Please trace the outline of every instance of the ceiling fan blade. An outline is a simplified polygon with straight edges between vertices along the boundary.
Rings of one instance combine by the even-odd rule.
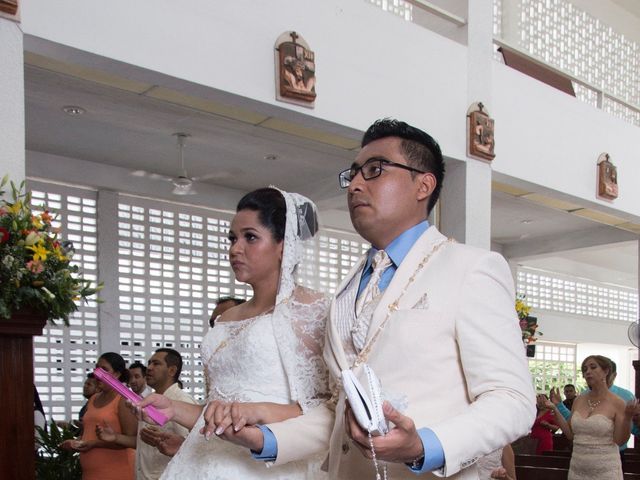
[[[197,192],[193,189],[191,185],[187,186],[175,186],[171,193],[175,195],[183,196],[186,195],[195,195]]]
[[[194,177],[193,178],[194,181],[203,181],[217,179],[228,179],[233,177],[234,175],[233,173],[225,171],[220,172],[207,174],[205,175]]]
[[[140,178],[147,178],[152,180],[169,181],[174,180],[170,177],[156,173],[145,171],[147,170],[135,170],[130,172],[129,171],[129,175]]]

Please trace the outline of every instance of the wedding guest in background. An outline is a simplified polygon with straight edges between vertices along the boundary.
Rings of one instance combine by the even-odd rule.
[[[98,434],[102,428],[108,427],[118,434],[128,438],[134,446],[137,429],[137,420],[131,411],[125,404],[125,399],[119,395],[107,384],[100,381],[98,385],[98,391],[89,399],[87,409],[83,419],[83,434],[80,440],[67,440],[60,445],[63,448],[80,452],[80,459],[83,480],[134,480],[134,463],[135,451],[131,448],[126,448],[116,444],[99,439]],[[118,353],[108,352],[100,356],[96,365],[103,369],[123,383],[127,382],[129,374],[125,361]]]
[[[140,406],[153,405],[174,421],[193,429],[163,474],[162,480],[209,479],[311,479],[326,478],[320,470],[321,458],[296,462],[279,469],[266,469],[264,465],[252,459],[245,448],[222,440],[226,432],[242,431],[245,424],[255,425],[299,416],[328,398],[327,372],[322,357],[328,301],[323,295],[295,283],[295,274],[307,241],[315,235],[318,225],[314,203],[300,195],[281,191],[274,188],[263,188],[247,194],[240,201],[229,231],[229,259],[237,281],[249,284],[253,289],[253,298],[229,310],[216,320],[215,327],[209,330],[202,343],[202,358],[209,385],[207,408],[173,400],[162,395],[152,394],[141,402]]]
[[[500,480],[517,480],[515,462],[515,456],[512,446],[509,444],[503,448],[483,457],[478,460],[478,468],[479,480],[499,479]]]
[[[611,372],[607,379],[609,391],[619,397],[626,403],[635,400],[635,395],[628,390],[613,384],[617,376],[617,366],[614,361],[607,357],[601,357],[606,359],[609,363],[611,367]],[[558,407],[558,410],[566,421],[569,419],[571,412],[565,405],[563,401]],[[631,429],[631,433],[634,435],[640,435],[640,429],[632,422]],[[627,447],[627,442],[619,446],[621,458],[624,459],[624,452]]]
[[[504,480],[516,480],[515,461],[515,456],[512,448],[509,444],[504,447],[496,450],[487,455],[483,456],[478,459],[478,474],[479,480],[499,479]]]
[[[47,425],[46,418],[43,406],[37,389],[34,384],[34,427],[38,427],[46,431],[47,429]],[[41,439],[40,433],[36,429],[35,434],[35,449],[38,450]]]
[[[83,419],[88,407],[89,400],[98,390],[98,381],[93,372],[88,372],[85,381],[83,385],[83,397],[87,400],[80,410],[78,416],[78,420],[77,425],[79,429],[77,435],[82,437],[83,429]]]
[[[172,456],[177,452],[190,430],[170,420],[163,426],[151,425],[141,420],[138,425],[138,434],[133,445],[130,438],[118,434],[108,427],[100,428],[99,439],[123,446],[133,446],[136,450],[136,480],[159,480]],[[156,393],[164,395],[168,399],[194,405],[198,403],[179,387],[179,379],[182,368],[182,357],[176,350],[168,348],[159,348],[149,359],[146,375],[148,385],[154,389]]]
[[[568,384],[564,386],[563,391],[565,398],[562,402],[567,409],[571,410],[573,402],[577,395],[576,389],[573,384]]]
[[[129,379],[128,384],[132,391],[144,398],[153,392],[153,389],[147,385],[146,377],[147,369],[141,362],[134,362],[129,367]]]
[[[572,412],[567,422],[557,409],[562,403],[558,389],[551,389],[551,401],[545,401],[547,407],[554,410],[557,422],[568,439],[573,442],[573,447],[568,478],[570,480],[622,480],[623,476],[618,446],[626,443],[629,437],[632,417],[637,411],[637,403],[635,399],[626,403],[608,389],[613,380],[613,366],[609,358],[593,354],[583,360],[581,370],[589,389],[574,400]]]
[[[536,448],[536,454],[540,455],[547,451],[553,450],[553,434],[559,427],[556,423],[554,414],[552,409],[548,408],[547,404],[549,399],[545,394],[537,395],[537,415],[531,430],[530,437],[538,440]]]
[[[234,297],[225,296],[227,297],[221,297],[216,300],[216,306],[212,312],[209,322],[210,327],[213,328],[215,323],[215,319],[229,309],[233,307],[241,304],[245,302],[246,300]]]

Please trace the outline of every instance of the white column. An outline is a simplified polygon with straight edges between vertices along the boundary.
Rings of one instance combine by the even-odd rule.
[[[491,168],[488,163],[470,158],[465,161],[452,161],[448,163],[442,195],[441,216],[440,226],[445,234],[453,237],[460,242],[490,250],[491,202]],[[492,0],[476,0],[468,2],[468,36],[467,97],[468,105],[481,101],[491,113],[491,92],[493,9]],[[461,122],[466,121],[461,111]]]
[[[466,162],[460,161],[448,161],[443,190],[441,194],[440,219],[440,228],[445,235],[455,238],[459,242],[490,250],[491,204],[491,171],[490,166],[482,162],[470,160]]]
[[[18,23],[8,19],[0,17],[0,156],[0,177],[8,173],[13,181],[17,183],[21,182],[25,176],[25,125],[24,102],[23,34]]]
[[[99,354],[109,351],[120,352],[119,321],[118,266],[117,262],[118,254],[118,194],[112,191],[100,190],[97,197],[97,225],[98,277],[100,281],[104,283],[104,289],[99,293],[103,303],[99,304],[98,324],[99,336]]]

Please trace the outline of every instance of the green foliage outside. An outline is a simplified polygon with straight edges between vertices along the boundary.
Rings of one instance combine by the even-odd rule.
[[[532,359],[529,362],[529,369],[534,381],[534,386],[537,393],[545,393],[548,395],[551,388],[558,387],[561,393],[565,384],[574,384],[578,392],[586,388],[586,383],[583,378],[581,372],[571,363],[564,362],[544,361]]]
[[[59,427],[52,421],[47,432],[39,427],[35,427],[40,437],[39,447],[36,457],[36,480],[80,480],[82,476],[78,453],[62,449],[58,446],[65,440],[74,438],[74,432],[78,430],[64,427]]]

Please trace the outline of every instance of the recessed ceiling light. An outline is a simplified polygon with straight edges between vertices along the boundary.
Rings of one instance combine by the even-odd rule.
[[[79,106],[75,106],[69,105],[67,106],[63,106],[62,109],[65,113],[71,116],[78,116],[83,114],[87,111],[85,109]]]
[[[278,157],[277,155],[273,154],[268,154],[264,156],[265,161],[266,160],[268,160],[272,161],[277,159]]]

